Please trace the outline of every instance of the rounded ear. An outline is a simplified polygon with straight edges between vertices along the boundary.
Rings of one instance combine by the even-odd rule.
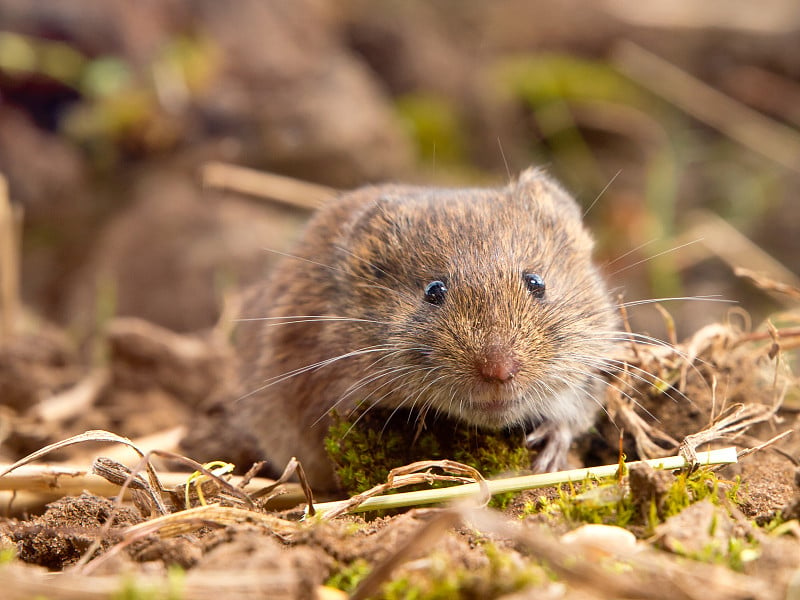
[[[582,221],[582,217],[579,205],[565,189],[541,167],[532,167],[525,170],[519,175],[516,186],[519,190],[526,193],[539,205],[549,205],[555,210],[568,211],[569,216]]]
[[[549,214],[555,223],[571,236],[575,245],[590,253],[594,245],[594,240],[584,226],[581,208],[569,193],[553,178],[542,168],[529,168],[521,173],[516,184],[512,184],[516,196],[522,198],[543,215]]]

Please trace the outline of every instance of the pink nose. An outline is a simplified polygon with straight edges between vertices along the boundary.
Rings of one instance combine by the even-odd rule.
[[[492,382],[506,383],[513,379],[518,372],[520,367],[519,363],[508,348],[501,345],[490,345],[483,348],[477,357],[475,362],[479,375],[486,380]]]

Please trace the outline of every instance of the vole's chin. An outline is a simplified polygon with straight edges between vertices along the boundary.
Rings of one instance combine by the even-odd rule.
[[[452,415],[462,421],[481,427],[492,429],[498,429],[526,422],[526,404],[517,389],[512,386],[478,385],[463,396],[458,402],[453,404],[448,412],[452,413],[454,406],[458,412]]]

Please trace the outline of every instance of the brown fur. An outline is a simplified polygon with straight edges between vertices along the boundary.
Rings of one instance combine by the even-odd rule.
[[[241,360],[242,395],[234,411],[269,459],[279,466],[295,455],[302,461],[315,487],[332,489],[336,486],[322,443],[327,427],[327,412],[335,406],[341,414],[362,403],[440,411],[472,424],[491,428],[518,425],[534,430],[528,440],[545,443],[536,467],[547,470],[561,466],[573,434],[590,426],[599,400],[593,367],[607,354],[617,322],[605,287],[591,261],[592,239],[583,226],[578,206],[561,188],[539,170],[527,170],[517,181],[498,189],[442,189],[390,186],[365,188],[346,194],[320,211],[310,223],[293,257],[284,260],[271,282],[252,290],[242,317],[267,320],[243,321],[236,336]],[[441,306],[425,301],[425,285],[440,279],[449,288]],[[538,273],[547,285],[544,299],[535,298],[525,286],[524,272]],[[292,376],[293,371],[373,346],[377,351],[352,355]],[[344,320],[315,320],[314,316],[339,317]],[[491,379],[495,373],[509,376],[505,381]]]

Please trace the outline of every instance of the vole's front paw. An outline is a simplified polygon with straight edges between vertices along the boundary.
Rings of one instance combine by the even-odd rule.
[[[527,435],[525,444],[528,448],[538,450],[538,454],[532,462],[532,469],[537,472],[550,472],[562,470],[567,466],[567,456],[573,437],[570,427],[547,421],[541,424]]]

